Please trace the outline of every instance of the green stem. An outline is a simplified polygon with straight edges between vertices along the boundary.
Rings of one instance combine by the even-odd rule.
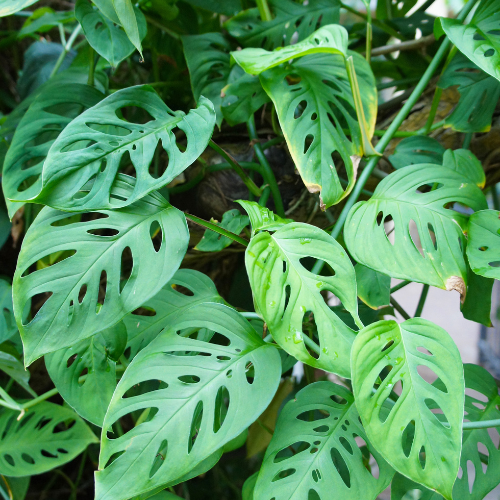
[[[411,319],[407,312],[403,309],[399,303],[392,297],[391,296],[390,301],[391,305],[398,311],[405,320],[407,320]]]
[[[39,403],[44,401],[58,394],[60,392],[55,388],[21,405],[22,410],[26,410],[38,404]]]
[[[271,191],[269,186],[266,186],[263,191],[263,193],[261,197],[259,198],[258,203],[260,206],[265,207],[266,207]]]
[[[500,200],[498,194],[497,187],[496,183],[495,185],[491,186],[491,192],[493,203],[494,209],[498,211],[500,211]]]
[[[412,282],[408,280],[404,281],[401,282],[390,289],[390,294],[392,294],[405,287]]]
[[[240,312],[241,315],[246,318],[251,319],[261,319],[261,317],[255,312]]]
[[[233,240],[241,244],[246,247],[248,246],[248,242],[239,236],[222,228],[221,227],[190,214],[185,213],[185,217],[195,223]]]
[[[462,146],[463,149],[469,149],[472,138],[472,132],[470,132],[465,134]]]
[[[493,420],[488,420],[477,422],[464,422],[463,425],[463,429],[465,430],[476,429],[481,429],[495,427],[500,427],[500,419],[497,419]]]
[[[0,389],[0,395],[5,401],[7,403],[14,409],[21,409],[21,405],[18,404],[1,386]]]
[[[254,151],[262,167],[261,175],[263,176],[265,181],[269,186],[274,200],[276,212],[280,217],[285,217],[284,208],[278,185],[274,174],[258,140],[255,123],[253,114],[247,122],[247,127],[250,139],[254,142]]]
[[[63,49],[52,70],[50,74],[49,79],[53,77],[57,73],[65,58],[67,54],[71,49],[81,29],[81,25],[79,23],[73,31],[71,35]]]
[[[94,82],[95,60],[95,52],[93,48],[89,46],[89,71],[87,84],[90,86],[94,86]]]
[[[420,298],[415,312],[414,317],[420,317],[422,313],[428,293],[429,289],[429,285],[425,284],[424,283],[422,290]]]
[[[262,21],[271,21],[273,18],[272,14],[269,7],[267,0],[256,0],[257,5],[259,12]]]
[[[367,12],[367,16],[366,37],[366,60],[369,64],[371,63],[372,35],[372,25],[371,12],[369,7],[368,5]]]
[[[176,40],[179,41],[181,40],[181,35],[163,25],[159,22],[149,16],[145,15],[145,17],[148,23],[158,28],[163,31]]]
[[[264,150],[267,149],[272,146],[283,143],[285,140],[283,136],[279,136],[266,142],[261,144],[261,148]]]
[[[252,179],[248,175],[234,158],[228,153],[219,146],[212,140],[209,141],[209,146],[225,159],[231,166],[236,173],[238,174],[250,191],[250,192],[256,196],[262,196],[262,190],[258,188]]]

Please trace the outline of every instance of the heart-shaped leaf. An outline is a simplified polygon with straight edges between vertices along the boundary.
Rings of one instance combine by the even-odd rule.
[[[452,488],[458,472],[461,448],[462,423],[464,406],[464,385],[463,370],[459,352],[454,342],[444,329],[427,320],[415,318],[398,325],[395,321],[380,321],[365,328],[358,333],[352,348],[352,382],[356,404],[368,437],[376,449],[395,469],[413,480],[439,492],[448,500],[452,499]],[[391,397],[397,400],[387,414],[381,411],[384,404],[391,403]],[[440,385],[428,383],[423,376],[439,378]]]
[[[500,250],[499,246],[500,238],[500,212],[493,210],[483,210],[475,213],[470,217],[468,231],[467,257],[473,272],[485,277],[500,279]]]
[[[77,211],[123,207],[138,200],[153,190],[162,187],[186,169],[206,148],[214,127],[215,113],[211,102],[203,98],[198,108],[187,113],[170,110],[149,85],[121,89],[78,116],[63,131],[52,146],[45,162],[42,175],[42,190],[38,197],[32,199],[50,206],[68,211]],[[129,197],[122,200],[110,199],[110,193],[122,160],[125,155],[129,156],[136,173],[136,184]],[[157,178],[148,171],[157,146],[160,141],[169,158],[166,170]],[[139,107],[150,115],[151,120],[146,123],[134,123],[119,117],[119,113],[132,106]],[[181,151],[176,143],[175,129],[186,134],[187,142],[186,150]],[[82,198],[80,192],[90,179],[95,179],[89,194]],[[28,197],[20,197],[16,200],[27,201]]]
[[[273,101],[291,155],[304,183],[310,192],[320,192],[321,202],[324,207],[329,207],[348,195],[354,185],[360,157],[365,153],[363,136],[356,113],[356,107],[343,56],[330,54],[317,54],[304,57],[292,64],[266,71],[260,77],[263,86]],[[369,65],[361,55],[349,52],[353,57],[369,138],[373,133],[375,125],[377,106],[377,93],[374,77]],[[334,165],[343,161],[343,174],[340,166],[339,173]],[[341,179],[348,185],[344,190]],[[349,130],[346,135],[345,128]]]
[[[103,429],[99,470],[96,474],[96,500],[124,500],[179,478],[239,434],[262,413],[271,400],[277,388],[281,373],[280,357],[276,348],[263,342],[248,322],[232,309],[221,304],[207,303],[194,306],[177,315],[175,325],[163,332],[134,358],[117,387],[105,418]],[[112,425],[123,416],[148,409],[151,416],[120,437],[113,435]],[[137,396],[128,394],[132,388],[146,381],[156,381],[157,389]],[[189,336],[206,329],[216,333],[200,341]]]
[[[292,223],[283,226],[273,234],[263,231],[252,238],[245,255],[245,263],[254,298],[255,309],[265,321],[272,336],[281,347],[294,357],[312,366],[350,378],[350,351],[356,333],[342,322],[325,301],[321,292],[330,292],[337,296],[359,327],[363,326],[358,316],[355,274],[354,269],[344,249],[328,234],[316,227],[301,223]],[[312,274],[305,266],[307,260],[322,259],[329,270],[329,275]],[[313,334],[316,328],[320,347],[311,344],[309,336]]]
[[[70,409],[47,402],[41,402],[29,410],[20,419],[18,411],[3,409],[0,415],[0,474],[17,477],[43,473],[60,466],[70,461],[78,455],[90,444],[98,441],[94,434],[80,418]]]
[[[361,264],[357,264],[355,267],[358,297],[366,304],[373,309],[377,309],[390,303],[390,290],[391,280],[388,275],[378,272]]]
[[[0,278],[0,311],[3,311],[0,315],[0,343],[4,342],[13,336],[18,330],[14,316],[12,296],[12,286],[6,281]]]
[[[141,308],[125,316],[123,320],[127,330],[128,339],[126,355],[128,359],[132,359],[139,351],[148,345],[161,331],[174,323],[178,314],[182,311],[195,305],[207,302],[217,302],[224,303],[212,281],[205,274],[189,269],[179,269],[167,284],[151,298],[142,304]]]
[[[244,69],[246,73],[253,75],[258,75],[264,71],[279,65],[291,59],[299,58],[308,54],[323,53],[339,54],[346,58],[347,51],[348,33],[344,27],[337,24],[332,24],[319,29],[302,41],[290,46],[283,47],[279,47],[273,51],[269,51],[259,48],[247,48],[242,50],[231,52],[231,58]]]
[[[373,499],[388,486],[394,471],[382,458],[370,443],[360,422],[353,396],[346,388],[330,382],[316,382],[298,392],[294,400],[288,402],[280,414],[276,428],[265,456],[258,478],[253,499],[258,500],[307,500],[312,497],[323,500],[331,498],[333,492],[340,498],[348,500],[357,500],[361,498]],[[365,454],[374,456],[375,464],[370,463],[369,467],[378,467],[378,477],[374,477],[365,464]],[[365,451],[360,444],[361,440],[365,441]]]
[[[76,83],[69,85],[47,86],[41,91],[38,97],[29,108],[17,127],[10,147],[7,153],[4,164],[2,186],[6,200],[30,199],[36,197],[42,186],[42,168],[50,148],[61,132],[71,121],[83,111],[95,105],[103,98],[103,94],[91,86]],[[22,203],[7,201],[10,218],[19,209]]]
[[[449,168],[428,164],[408,166],[391,174],[379,183],[372,198],[366,202],[358,202],[350,211],[346,222],[344,235],[347,247],[355,260],[371,268],[396,278],[407,279],[449,290],[456,289],[465,299],[467,278],[467,268],[464,256],[466,240],[464,234],[467,229],[469,215],[456,204],[460,204],[475,210],[486,208],[486,200],[480,189],[468,179]]]
[[[486,180],[484,171],[481,163],[477,158],[470,150],[462,149],[453,150],[449,149],[445,151],[443,158],[443,166],[452,170],[453,170],[478,186],[478,187],[483,188]]]
[[[442,165],[445,149],[436,139],[425,136],[411,136],[413,137],[404,138],[396,147],[393,154],[389,158],[392,165],[397,169],[416,164],[433,164]]]
[[[95,425],[102,426],[105,414],[116,386],[116,361],[126,348],[127,334],[124,324],[121,322],[105,330],[72,346],[58,350],[45,356],[45,362],[48,373],[62,397],[78,414]]]
[[[231,35],[246,47],[259,47],[269,50],[303,40],[322,25],[334,24],[339,22],[340,2],[325,0],[310,0],[306,6],[291,0],[268,0],[269,6],[273,13],[273,19],[269,21],[262,21],[258,8],[254,8],[243,11],[228,21],[224,25]]]
[[[155,295],[177,270],[187,248],[189,236],[184,215],[168,203],[157,193],[151,193],[140,201],[121,209],[111,211],[103,210],[92,217],[101,217],[82,222],[68,221],[68,214],[47,207],[43,209],[30,227],[24,239],[14,278],[14,310],[25,348],[25,363],[29,364],[42,355],[70,346],[111,326],[121,320],[124,315],[140,306],[149,298]],[[30,322],[22,321],[23,311],[28,300],[34,296],[46,297],[50,295]],[[53,265],[26,275],[30,267],[37,261],[50,254],[65,251],[65,258]],[[129,196],[134,188],[133,179],[122,175],[116,182],[113,193],[120,200]],[[161,247],[156,249],[151,239],[150,230],[161,228]],[[126,268],[128,251],[132,254],[133,269]]]

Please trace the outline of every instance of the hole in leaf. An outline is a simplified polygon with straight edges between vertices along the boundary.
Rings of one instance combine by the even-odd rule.
[[[160,225],[157,220],[154,220],[151,224],[150,229],[150,233],[153,245],[155,252],[159,252],[160,248],[161,248],[163,235],[162,234],[162,230]]]
[[[304,152],[303,150],[304,155],[307,153],[314,141],[314,135],[310,134],[307,134],[304,141]]]
[[[342,480],[349,489],[351,484],[350,481],[350,475],[349,470],[346,463],[344,459],[340,453],[335,447],[330,450],[331,454],[331,458],[334,465]]]
[[[141,382],[135,385],[130,387],[122,396],[123,399],[133,397],[144,394],[167,388],[168,384],[157,379],[150,379]]]
[[[418,346],[417,349],[420,352],[429,356],[433,356],[433,355],[429,350],[422,346]]]
[[[188,439],[188,453],[190,453],[195,443],[198,436],[199,430],[200,430],[203,417],[203,402],[199,401],[196,406],[195,410],[194,410],[191,424],[190,433]]]
[[[192,291],[188,288],[182,285],[177,284],[173,284],[172,287],[175,291],[182,294],[186,296],[194,296],[194,292]]]
[[[344,398],[336,394],[334,394],[330,396],[330,399],[334,402],[338,404],[343,405],[347,404],[347,400]]]
[[[303,421],[308,422],[316,421],[328,418],[330,417],[330,413],[328,411],[324,410],[322,412],[311,410],[310,411],[306,411],[298,415],[297,416],[296,418]]]
[[[85,284],[83,284],[80,289],[78,296],[78,302],[81,304],[83,301],[87,292],[87,285]]]
[[[158,471],[165,462],[167,454],[168,446],[168,440],[163,440],[159,446],[149,473],[150,480]]]
[[[383,213],[384,212],[380,211],[377,216],[376,221],[378,226],[380,226],[382,222],[383,218]]]
[[[489,401],[488,397],[476,390],[472,389],[466,387],[465,392],[466,395],[483,402],[486,403]]]
[[[432,225],[433,224],[427,223],[429,234],[430,237],[435,250],[437,250],[438,246],[434,229]]]
[[[300,118],[303,114],[307,106],[307,101],[303,100],[296,106],[296,107],[294,111],[294,119],[296,119]]]
[[[115,236],[119,234],[119,231],[113,228],[94,228],[96,229],[91,229],[87,230],[87,233],[102,237],[111,237]]]
[[[317,427],[312,430],[315,432],[322,433],[330,431],[329,430],[329,426],[325,425],[323,425],[318,427]]]
[[[339,441],[349,454],[353,455],[353,450],[350,444],[345,437],[341,436],[339,439]]]
[[[46,450],[42,449],[41,451],[41,455],[47,458],[58,458],[58,455],[52,453]]]
[[[469,492],[472,494],[474,482],[475,482],[476,474],[476,470],[474,465],[472,461],[468,460],[466,465],[467,469],[468,480]]]
[[[250,361],[248,361],[245,367],[245,374],[247,381],[249,384],[253,384],[255,373],[254,364]]]
[[[222,426],[224,422],[229,408],[230,400],[230,396],[229,392],[225,386],[221,386],[218,390],[216,397],[214,408],[214,418],[213,429],[214,433],[218,432]]]
[[[409,225],[409,235],[416,249],[417,249],[421,256],[425,258],[424,252],[423,251],[420,237],[417,225],[414,220],[410,220]]]
[[[495,53],[494,49],[492,48],[489,49],[484,52],[484,57],[492,57]]]
[[[500,261],[492,261],[494,262],[489,262],[489,264],[487,264],[491,267],[495,267],[494,268],[500,267]]]
[[[108,467],[124,453],[125,453],[125,450],[122,450],[111,455],[107,462],[106,463],[104,468],[106,468]]]
[[[133,257],[132,252],[129,246],[128,246],[123,249],[121,257],[121,265],[120,288],[120,294],[123,290],[131,276],[133,268]]]
[[[10,465],[14,467],[15,465],[15,463],[13,457],[9,454],[4,454],[4,458],[6,462]]]
[[[132,313],[131,314],[139,316],[143,316],[150,317],[156,316],[156,312],[153,308],[149,307],[144,307],[144,306],[132,311]]]
[[[132,130],[121,126],[110,124],[86,123],[85,125],[91,129],[95,131],[100,132],[107,135],[111,135],[123,137],[128,135],[132,133]]]
[[[272,482],[275,482],[285,478],[292,475],[296,472],[296,469],[291,468],[289,469],[283,470],[276,474],[272,480]]]
[[[426,469],[425,468],[426,462],[425,445],[424,447],[423,444],[419,452],[419,460],[422,470]]]
[[[154,117],[146,110],[140,107],[134,106],[125,106],[115,111],[116,115],[119,119],[131,122],[138,124],[145,124],[149,122],[154,120]]]
[[[433,413],[436,418],[445,428],[447,423],[448,425],[448,421],[444,413],[437,402],[434,400],[430,398],[426,398],[424,402],[428,409]]]
[[[21,458],[27,463],[31,465],[35,464],[35,462],[33,458],[29,455],[25,453],[22,453]]]
[[[429,367],[425,365],[417,365],[417,371],[422,378],[428,383],[431,384],[442,392],[449,393],[446,387],[437,374]]]
[[[178,379],[179,380],[184,383],[189,384],[195,384],[200,382],[200,377],[199,377],[195,375],[181,375],[183,376],[179,376]]]
[[[415,421],[413,420],[407,424],[402,434],[402,446],[403,452],[407,458],[409,457],[414,439],[415,433]]]

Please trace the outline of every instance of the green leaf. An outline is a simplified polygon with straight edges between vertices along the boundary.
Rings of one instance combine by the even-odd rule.
[[[474,63],[459,53],[451,61],[438,82],[438,86],[443,89],[456,86],[460,94],[460,99],[453,111],[445,120],[445,126],[449,126],[454,130],[462,132],[485,132],[490,131],[494,107],[487,104],[499,101],[500,95],[500,82],[479,69]]]
[[[242,490],[242,500],[254,500],[254,491],[257,480],[259,473],[260,472],[257,472],[252,475],[244,482]]]
[[[272,336],[281,347],[294,357],[312,366],[350,378],[350,351],[356,333],[344,324],[326,303],[321,293],[327,291],[337,296],[354,319],[359,328],[363,326],[358,316],[355,274],[354,269],[344,249],[327,233],[313,226],[301,223],[291,223],[280,228],[273,234],[262,232],[252,238],[245,254],[245,262],[254,298],[255,309],[265,321]],[[311,349],[310,343],[305,340],[309,333],[302,323],[308,321],[312,312],[319,341],[318,353]],[[309,258],[323,260],[330,271],[330,275],[313,274],[304,266]]]
[[[0,250],[8,239],[11,234],[12,225],[9,218],[7,211],[2,207],[0,207]],[[2,185],[5,181],[5,169],[2,175]]]
[[[24,500],[28,491],[30,483],[30,477],[19,477],[21,478],[0,476],[0,492],[3,496],[4,500]]]
[[[229,246],[233,240],[207,229],[199,243],[193,249],[206,252],[217,252]],[[233,209],[224,213],[220,223],[212,220],[213,223],[235,234],[239,235],[245,226],[246,227],[249,223],[249,217],[247,216],[241,215],[238,209]]]
[[[75,9],[75,14],[77,19],[81,25],[86,38],[92,48],[115,68],[135,50],[134,46],[131,42],[122,28],[116,25],[98,10],[92,7],[88,0],[78,0]],[[134,11],[137,19],[139,34],[141,41],[146,36],[147,30],[147,25],[145,17],[139,9],[134,6]]]
[[[453,170],[478,186],[478,187],[483,188],[486,180],[484,171],[481,163],[471,151],[466,149],[459,149],[455,150],[447,149],[443,156],[443,166],[452,170]]]
[[[117,387],[104,422],[99,470],[96,474],[96,500],[124,500],[182,476],[248,427],[269,404],[277,388],[281,372],[280,358],[276,348],[263,342],[247,321],[232,309],[219,303],[197,305],[178,314],[175,325],[161,333],[152,343],[134,358]],[[135,411],[142,411],[154,407],[154,418],[141,423],[120,437],[112,435],[111,425],[125,415]],[[127,393],[133,386],[148,380],[160,381],[159,389],[137,396],[127,397]],[[190,333],[206,329],[217,332],[211,342],[189,338]]]
[[[124,207],[142,198],[148,193],[165,185],[186,169],[205,150],[213,130],[215,115],[212,104],[206,99],[200,99],[200,107],[187,113],[170,110],[150,86],[144,85],[118,91],[75,118],[62,132],[52,146],[43,167],[41,194],[30,199],[66,211],[78,211]],[[136,182],[133,192],[125,200],[111,199],[109,195],[123,156],[129,156],[136,173]],[[168,167],[160,177],[156,178],[149,173],[149,168],[159,141],[169,156]],[[117,112],[131,106],[136,106],[151,114],[151,120],[144,124],[130,122],[118,117]],[[187,138],[187,146],[184,152],[179,149],[174,134],[176,130],[183,131]],[[89,194],[82,198],[78,192],[93,178],[96,178]],[[26,201],[27,197],[20,197],[20,201]]]
[[[194,6],[198,7],[214,12],[230,16],[235,14],[241,10],[241,0],[186,0],[186,2]]]
[[[41,8],[36,10],[25,22],[21,30],[19,31],[18,36],[20,38],[33,33],[43,33],[48,31],[59,24],[64,24],[76,20],[73,11],[54,12],[51,8]]]
[[[13,310],[12,287],[7,281],[0,279],[0,311],[3,311],[0,315],[0,344],[12,337],[18,330],[15,319]]]
[[[445,149],[436,139],[425,136],[411,136],[413,137],[404,138],[396,147],[393,154],[389,158],[392,165],[397,169],[416,164],[433,164],[442,165]]]
[[[408,498],[418,498],[420,500],[442,500],[443,497],[438,493],[428,489],[424,486],[415,482],[399,473],[396,473],[391,484],[391,500],[408,500]],[[407,493],[410,493],[411,497],[407,497]]]
[[[460,20],[445,18],[440,18],[436,20],[435,32],[439,35],[442,29],[454,45],[467,57],[481,69],[500,81],[500,36],[498,30],[500,19],[500,0],[483,0],[479,5],[470,23],[464,26]]]
[[[7,0],[9,1],[4,1],[0,7],[0,17],[9,16],[21,10],[25,9],[31,5],[37,2],[37,0]]]
[[[111,0],[113,6],[120,23],[128,37],[130,41],[142,56],[141,34],[140,32],[138,16],[131,0]]]
[[[121,322],[105,330],[70,347],[61,349],[45,356],[45,362],[48,373],[62,397],[78,414],[93,424],[102,427],[104,417],[116,386],[116,361],[123,352],[127,341],[127,334],[124,324]],[[78,380],[85,373],[87,374],[85,379]]]
[[[452,499],[452,488],[457,475],[460,459],[464,393],[463,369],[458,348],[445,330],[429,321],[415,318],[398,325],[395,321],[380,321],[361,330],[354,342],[352,350],[352,382],[356,404],[368,436],[374,446],[387,461],[399,472],[413,480],[439,492],[448,500]],[[382,404],[390,402],[391,393],[397,400],[387,416],[381,413]],[[441,386],[432,385],[423,378],[423,373],[440,379]],[[392,390],[401,383],[402,391],[399,396]],[[447,428],[441,420],[450,423]]]
[[[189,269],[179,269],[174,275],[172,279],[151,298],[142,304],[140,308],[125,316],[123,320],[127,330],[128,338],[127,348],[131,348],[127,356],[131,360],[139,351],[145,347],[164,329],[175,323],[177,315],[184,310],[206,302],[225,302],[218,293],[214,283],[205,274]]]
[[[464,302],[461,306],[461,312],[466,319],[480,323],[488,327],[492,327],[491,318],[492,292],[494,281],[493,279],[484,277],[474,273],[468,265],[467,268],[467,294]]]
[[[46,472],[67,463],[77,456],[90,444],[98,441],[94,434],[80,418],[70,409],[48,402],[41,402],[32,408],[18,420],[19,411],[4,409],[0,415],[0,474],[14,477],[25,476]]]
[[[253,8],[242,12],[225,23],[224,27],[229,31],[230,35],[236,38],[243,45],[247,47],[261,47],[269,50],[303,40],[313,32],[321,25],[335,24],[339,22],[340,3],[336,1],[322,0],[310,0],[306,6],[290,0],[267,0],[274,15],[272,21],[263,21],[260,16],[258,8]],[[295,39],[294,33],[299,36]]]
[[[357,264],[354,269],[355,269],[358,297],[366,304],[373,309],[377,309],[390,303],[390,292],[391,278],[387,275],[376,271],[361,264]]]
[[[96,5],[100,12],[106,16],[110,20],[115,24],[121,26],[121,23],[114,8],[113,3],[108,0],[92,0],[93,4]]]
[[[366,202],[358,202],[349,212],[344,231],[345,242],[353,258],[366,266],[396,278],[420,282],[448,290],[458,290],[465,300],[467,277],[467,267],[464,259],[465,239],[469,216],[456,203],[462,204],[474,210],[486,208],[486,200],[480,189],[466,178],[449,168],[428,164],[421,164],[403,168],[391,174],[379,183],[372,198]]]
[[[292,158],[309,192],[319,192],[322,204],[326,208],[338,202],[348,195],[353,188],[360,157],[364,154],[363,141],[360,125],[356,117],[356,109],[350,83],[342,55],[319,54],[304,57],[295,62],[284,67],[271,69],[260,76],[262,85],[273,101]],[[368,126],[368,134],[370,138],[374,131],[377,107],[377,94],[374,77],[369,65],[361,55],[348,51],[354,59],[364,111]],[[340,178],[348,183],[344,191]],[[345,164],[336,171],[335,163]]]
[[[24,389],[30,394],[35,397],[37,396],[35,392],[31,389],[28,382],[30,378],[30,372],[26,370],[21,362],[14,356],[0,349],[0,370],[5,373],[15,381]]]
[[[269,69],[286,62],[291,59],[302,57],[309,54],[322,53],[340,54],[345,58],[347,54],[348,32],[344,27],[336,24],[332,24],[319,29],[302,41],[290,46],[280,47],[271,52],[260,48],[248,48],[241,50],[231,52],[231,58],[248,73],[253,75],[257,75]]]
[[[254,492],[254,500],[267,500],[272,497],[278,500],[303,500],[311,497],[326,500],[332,497],[332,491],[339,498],[347,500],[357,500],[361,498],[375,498],[388,486],[394,472],[369,442],[358,415],[353,396],[345,387],[329,382],[315,382],[298,392],[295,399],[288,402],[280,414],[274,435],[267,450]],[[368,457],[372,453],[376,464],[369,464],[379,469],[377,479],[365,465],[365,454],[356,438],[362,438],[366,443]]]
[[[215,107],[217,117],[216,122],[220,128],[223,118],[221,108],[221,91],[227,85],[230,71],[230,57],[229,53],[230,49],[230,44],[221,33],[207,33],[199,35],[182,36],[182,39],[186,61],[189,69],[191,85],[194,97],[197,102],[201,102],[202,96],[208,97]]]
[[[48,153],[52,145],[65,127],[77,116],[83,111],[95,105],[103,98],[103,94],[91,86],[75,83],[70,85],[56,86],[46,86],[31,105],[18,125],[4,162],[2,187],[6,199],[10,217],[24,204],[8,200],[25,199],[35,197],[40,192],[42,185],[42,169]]]
[[[278,216],[268,209],[255,202],[244,200],[236,200],[236,202],[240,204],[248,214],[252,230],[252,237],[258,232],[262,230],[269,231],[274,231],[280,228],[284,225],[294,221],[291,219],[285,219]]]
[[[30,227],[24,239],[14,278],[14,310],[25,348],[25,362],[27,366],[42,355],[70,346],[111,326],[156,294],[178,268],[187,248],[189,236],[184,215],[165,201],[159,193],[151,193],[140,201],[121,209],[100,212],[101,218],[82,222],[67,223],[68,214],[47,207],[43,209]],[[59,251],[73,251],[73,255],[51,266],[25,275],[32,264],[46,256]],[[31,321],[23,322],[21,317],[27,301],[34,296],[46,297],[47,292],[51,294]],[[132,178],[121,175],[112,194],[121,199],[130,195],[134,187]],[[157,251],[151,240],[150,229],[159,225],[162,233],[161,247]],[[127,251],[132,253],[133,271],[125,269]],[[105,282],[104,297],[99,297],[101,280]]]
[[[417,0],[404,0],[397,2],[391,2],[391,0],[378,0],[376,10],[376,18],[382,20],[386,19],[391,20],[394,18],[404,18],[405,16],[412,8],[417,2]]]

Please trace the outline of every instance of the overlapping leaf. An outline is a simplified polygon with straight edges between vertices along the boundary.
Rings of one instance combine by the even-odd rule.
[[[376,498],[379,493],[387,487],[394,472],[370,443],[360,422],[353,396],[346,388],[330,382],[316,382],[298,392],[295,399],[287,403],[279,417],[276,429],[266,453],[253,496],[254,500],[306,500],[313,498],[324,500],[332,498],[332,491],[341,498],[348,500],[357,500],[361,498]],[[366,442],[366,451],[374,456],[378,470],[378,477],[374,477],[366,467],[364,453],[359,443],[360,438]]]
[[[397,169],[416,164],[433,164],[442,165],[445,149],[436,139],[425,136],[411,136],[413,137],[404,138],[396,147],[393,154],[389,158],[392,165]]]
[[[467,181],[472,182],[479,187],[483,188],[485,184],[485,173],[481,163],[471,151],[466,149],[461,149],[453,150],[449,149],[444,152],[443,159],[443,167],[453,170],[467,179]]]
[[[0,278],[0,311],[2,312],[0,315],[0,344],[12,337],[18,330],[14,316],[12,293],[12,286],[6,281]]]
[[[350,211],[346,222],[344,235],[348,249],[355,260],[371,268],[394,277],[425,283],[448,290],[457,289],[465,299],[467,269],[464,257],[466,241],[464,234],[467,230],[468,216],[457,204],[465,205],[473,210],[480,210],[487,207],[485,198],[481,191],[472,181],[449,168],[428,164],[410,166],[396,171],[387,177],[378,185],[372,198],[366,202],[358,202]]]
[[[0,7],[0,17],[3,17],[11,15],[21,10],[25,9],[31,5],[37,2],[37,0],[5,0]]]
[[[173,481],[184,475],[226,443],[241,433],[268,405],[277,388],[281,372],[280,358],[276,348],[263,342],[247,321],[232,309],[220,304],[209,303],[194,306],[178,314],[174,325],[162,333],[146,348],[134,358],[116,389],[104,422],[99,471],[96,475],[96,500],[124,500],[160,485]],[[122,436],[113,435],[112,424],[122,417],[132,412],[148,410],[155,417],[147,419]],[[149,380],[157,382],[159,388],[135,397],[127,395],[132,387]],[[189,337],[199,329],[207,329],[217,333],[202,340]]]
[[[78,416],[70,409],[47,402],[40,402],[20,418],[18,411],[3,409],[0,415],[0,474],[15,477],[39,474],[60,466],[70,461],[78,455],[90,444],[98,441],[94,434]]]
[[[369,439],[382,456],[398,471],[415,481],[439,492],[448,500],[452,499],[452,490],[459,468],[464,400],[464,382],[462,365],[458,349],[446,331],[429,321],[417,318],[398,325],[395,321],[380,321],[365,328],[357,335],[352,350],[352,381],[356,404]],[[423,378],[424,370],[439,378],[440,384],[431,384]],[[391,403],[390,397],[397,399],[387,415],[381,411],[384,404]],[[400,396],[392,390],[401,383]]]
[[[371,308],[376,309],[382,306],[388,305],[390,302],[390,290],[391,280],[388,275],[381,273],[360,264],[355,265],[356,280],[357,284],[357,292],[360,299]]]
[[[42,355],[70,346],[116,323],[127,313],[134,310],[159,291],[178,268],[187,248],[188,240],[187,226],[183,214],[169,204],[156,192],[125,208],[111,211],[102,210],[98,217],[84,222],[68,222],[68,214],[46,207],[38,216],[25,236],[14,279],[14,310],[25,348],[25,363],[29,364]],[[43,294],[51,294],[32,320],[21,321],[25,305],[32,296],[47,297]],[[37,261],[51,253],[66,251],[66,258],[49,267],[27,274],[30,267]],[[112,194],[120,199],[129,197],[134,187],[133,178],[121,175]],[[162,229],[161,247],[157,250],[153,244],[150,233],[152,227]],[[122,260],[131,251],[133,263],[132,270],[127,273]]]
[[[278,216],[268,209],[255,202],[244,200],[237,200],[238,203],[244,208],[248,215],[252,229],[252,236],[258,232],[263,230],[268,231],[274,231],[280,228],[284,225],[294,221],[291,219],[285,219]]]
[[[113,7],[122,27],[127,35],[130,41],[139,52],[142,55],[141,35],[139,26],[140,22],[138,19],[138,15],[131,0],[111,0]]]
[[[256,311],[260,313],[277,343],[285,350],[296,358],[310,365],[350,378],[350,351],[356,333],[344,324],[325,302],[321,292],[331,292],[340,299],[345,308],[352,316],[358,326],[362,326],[358,316],[356,286],[354,269],[344,249],[329,235],[318,228],[300,223],[285,224],[273,234],[264,231],[253,237],[245,255],[245,263],[253,294]],[[313,315],[319,341],[319,352],[308,350],[305,337],[309,335],[302,323],[308,321]],[[330,275],[313,274],[304,265],[308,257],[323,260],[332,271]]]

